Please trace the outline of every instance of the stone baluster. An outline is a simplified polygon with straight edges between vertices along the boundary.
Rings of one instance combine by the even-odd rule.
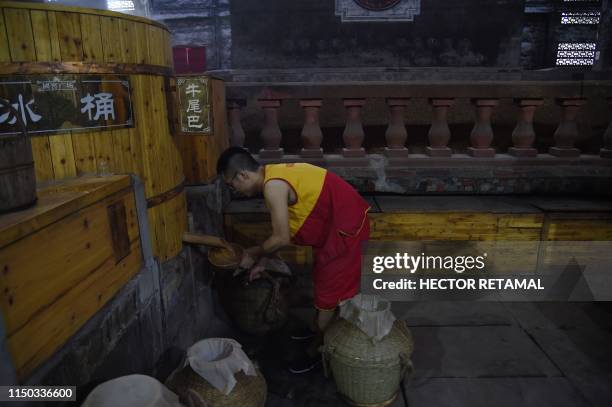
[[[408,104],[409,100],[408,98],[399,98],[401,99],[388,98],[386,101],[389,108],[389,124],[385,136],[387,145],[385,149],[385,155],[390,158],[408,158],[408,150],[405,146],[407,138],[407,133],[404,121],[404,117],[405,109]]]
[[[604,134],[603,141],[603,148],[600,149],[600,156],[604,158],[612,158],[612,120],[611,120]],[[607,102],[610,109],[612,112],[612,98],[607,98]]]
[[[508,149],[509,154],[516,157],[536,157],[538,152],[533,146],[536,136],[533,124],[535,109],[543,104],[543,99],[528,99],[515,99],[514,103],[520,108],[517,123],[512,133],[513,146]]]
[[[344,146],[342,153],[344,157],[365,157],[365,151],[362,145],[365,136],[361,120],[361,110],[365,103],[365,99],[344,99],[344,105],[347,110],[347,116],[346,123],[343,135]]]
[[[264,147],[259,152],[259,157],[265,159],[277,159],[283,157],[283,150],[280,146],[282,138],[282,134],[278,122],[278,112],[281,105],[281,100],[261,99],[258,102],[259,107],[263,109],[264,113],[264,125],[261,131],[260,136]]]
[[[491,124],[491,118],[494,108],[498,103],[497,99],[479,99],[472,99],[472,103],[476,108],[476,120],[470,136],[471,147],[468,147],[468,154],[474,157],[495,157],[495,149],[490,147],[494,136]]]
[[[447,116],[448,108],[453,105],[455,99],[446,98],[444,99],[430,99],[429,102],[433,109],[433,114],[432,123],[428,133],[429,144],[426,148],[426,153],[431,156],[436,157],[449,157],[452,153],[448,145],[451,135],[447,120]]]
[[[321,144],[323,137],[319,122],[319,114],[322,103],[322,99],[308,99],[306,100],[301,100],[300,105],[304,110],[304,125],[301,133],[302,145],[303,147],[300,153],[301,157],[308,158],[319,158],[323,157],[323,149],[321,148]]]
[[[578,137],[578,132],[575,119],[579,109],[586,101],[586,99],[580,98],[558,98],[557,102],[562,108],[561,120],[554,134],[555,146],[549,148],[549,154],[559,157],[576,157],[580,155],[580,150],[574,147],[574,144]]]
[[[228,111],[228,116],[230,127],[230,131],[229,138],[230,146],[235,146],[244,147],[245,133],[241,123],[240,116],[240,111],[241,107],[245,106],[245,100],[232,99],[227,101]]]

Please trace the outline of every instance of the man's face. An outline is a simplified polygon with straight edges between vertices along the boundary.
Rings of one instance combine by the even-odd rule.
[[[249,171],[244,170],[240,170],[234,173],[230,173],[223,176],[225,182],[233,191],[237,192],[242,195],[249,197],[255,196],[257,192],[256,188],[256,184],[255,180],[254,173]]]

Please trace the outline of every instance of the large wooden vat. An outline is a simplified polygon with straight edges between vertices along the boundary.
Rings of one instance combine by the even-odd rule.
[[[7,345],[19,380],[23,381],[62,346],[136,274],[142,269],[142,258],[135,196],[129,175],[118,175],[105,177],[83,177],[65,180],[38,188],[38,202],[34,207],[0,216],[0,309],[5,323]]]
[[[182,249],[181,237],[186,225],[183,166],[178,148],[170,133],[166,101],[167,80],[173,73],[169,31],[165,26],[147,19],[101,10],[33,3],[0,2],[0,75],[75,74],[114,74],[129,75],[135,128],[86,132],[75,131],[31,137],[37,181],[66,178],[84,174],[108,171],[115,173],[135,173],[143,179],[145,185],[154,254],[163,260],[173,257]]]

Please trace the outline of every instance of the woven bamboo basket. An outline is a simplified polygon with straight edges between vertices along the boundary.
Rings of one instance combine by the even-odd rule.
[[[410,356],[413,350],[413,340],[411,334],[403,322],[396,320],[389,334],[377,342],[373,342],[367,335],[358,328],[344,319],[339,319],[328,328],[325,334],[323,357],[326,374],[331,373],[336,383],[337,389],[349,403],[359,406],[384,406],[390,404],[397,395],[401,381],[405,375],[411,368]]]
[[[257,376],[252,376],[246,375],[242,371],[235,373],[235,378],[237,382],[230,394],[226,395],[215,388],[200,376],[188,365],[179,372],[174,375],[167,381],[166,386],[179,396],[180,402],[189,407],[264,407],[267,393],[267,385],[265,380],[261,373],[257,369]]]
[[[238,329],[250,335],[263,336],[282,327],[287,320],[288,310],[288,305],[284,288],[285,277],[272,277],[256,279],[246,284],[243,278],[233,278],[227,273],[220,293],[223,305],[227,313]]]

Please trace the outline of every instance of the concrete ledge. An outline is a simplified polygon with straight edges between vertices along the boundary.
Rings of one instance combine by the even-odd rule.
[[[294,72],[275,72],[271,74],[264,72],[260,77],[234,74],[231,82],[227,82],[227,98],[250,99],[272,94],[278,99],[378,98],[382,96],[389,98],[403,98],[434,97],[457,98],[461,97],[476,98],[503,98],[588,97],[609,95],[612,84],[610,76],[606,79],[581,81],[561,80],[526,80],[517,75],[499,76],[494,72],[484,80],[474,79],[474,72],[467,72],[462,76],[454,67],[452,71],[445,71],[453,77],[445,80],[443,68],[435,70],[442,76],[432,81],[432,76],[426,77],[422,71],[418,73],[403,73],[393,72],[385,76],[377,76],[386,80],[373,81],[362,79],[372,77],[373,72],[366,72],[364,76],[350,75],[340,71],[336,71],[320,75],[320,79],[311,80],[312,76],[299,75]]]
[[[350,161],[337,154],[326,154],[322,166],[342,177],[363,193],[391,193],[407,195],[447,195],[451,194],[472,195],[502,195],[531,194],[552,195],[605,196],[612,197],[612,160],[593,155],[583,155],[573,158],[561,158],[546,154],[540,154],[536,157],[519,158],[506,154],[499,154],[492,158],[475,158],[462,153],[445,158],[434,158],[421,154],[410,154],[401,166],[389,166],[387,158],[379,154],[368,154],[366,165],[350,165]],[[282,162],[299,162],[304,161],[297,155],[286,155],[280,160],[259,160],[263,164]]]

